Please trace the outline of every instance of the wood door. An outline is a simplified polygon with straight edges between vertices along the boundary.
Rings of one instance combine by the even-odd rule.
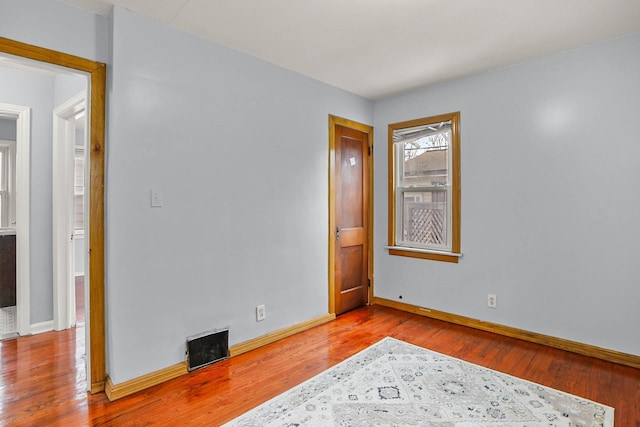
[[[368,169],[369,157],[369,134],[358,130],[336,124],[335,129],[335,265],[335,310],[337,315],[368,303],[369,291],[369,249],[368,245],[369,193],[369,174]]]

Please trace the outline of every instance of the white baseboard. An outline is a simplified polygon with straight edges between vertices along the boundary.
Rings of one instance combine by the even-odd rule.
[[[53,325],[53,320],[42,322],[30,325],[31,333],[33,335],[52,331],[54,330]]]

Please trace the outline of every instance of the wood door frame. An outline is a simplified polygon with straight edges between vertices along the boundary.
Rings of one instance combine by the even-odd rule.
[[[90,90],[90,105],[88,109],[90,136],[87,146],[88,151],[87,156],[90,174],[89,179],[90,194],[88,218],[89,222],[89,238],[88,242],[89,252],[88,262],[89,270],[89,312],[90,342],[86,344],[88,362],[90,367],[90,378],[87,378],[88,386],[91,393],[103,391],[105,386],[106,372],[104,265],[104,170],[105,158],[106,64],[56,51],[0,37],[0,52],[19,57],[64,67],[88,74]]]
[[[336,142],[335,138],[336,134],[335,130],[338,125],[368,134],[368,143],[370,155],[368,157],[368,179],[367,181],[369,197],[369,207],[367,216],[368,234],[368,275],[370,286],[368,290],[368,300],[370,305],[373,300],[374,291],[373,264],[373,172],[373,127],[365,124],[360,123],[329,114],[329,200],[328,202],[329,208],[328,241],[328,271],[329,305],[328,310],[329,314],[336,314],[335,292],[336,288],[335,279],[335,253],[336,247],[335,240],[336,218],[336,205],[335,198],[336,190],[335,186],[336,180]]]

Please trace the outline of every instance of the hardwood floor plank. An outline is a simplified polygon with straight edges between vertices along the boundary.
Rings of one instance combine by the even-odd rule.
[[[83,328],[19,338],[0,342],[0,426],[81,426],[164,425],[215,426],[228,421],[267,400],[308,379],[385,337],[390,336],[423,347],[615,407],[615,426],[640,426],[640,370],[524,341],[379,306],[363,308],[347,313],[336,320],[210,366],[112,402],[102,393],[91,396],[85,392]]]

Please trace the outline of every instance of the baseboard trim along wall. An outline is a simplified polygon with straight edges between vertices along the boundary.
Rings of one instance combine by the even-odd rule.
[[[52,331],[54,330],[53,324],[53,320],[49,320],[51,321],[46,321],[30,325],[31,334],[34,335]]]
[[[100,382],[96,382],[91,384],[90,389],[90,393],[93,394],[105,391],[105,385],[106,381],[102,381]]]
[[[336,314],[325,314],[297,324],[290,327],[284,328],[230,347],[230,356],[233,357],[249,351],[277,341],[287,337],[314,327],[336,319]]]
[[[105,393],[110,401],[116,400],[134,393],[180,376],[187,373],[187,362],[181,362],[171,366],[118,384],[113,384],[110,377],[107,378],[105,389]]]
[[[445,312],[386,299],[375,297],[373,303],[383,306],[461,325],[539,344],[615,363],[640,369],[640,356],[633,355],[564,339],[545,335],[507,326],[479,320]]]
[[[145,389],[188,373],[187,361],[185,361],[151,373],[126,381],[122,383],[114,384],[109,376],[104,387],[105,393],[110,401],[113,401]],[[230,347],[229,352],[231,357],[250,351],[311,328],[326,323],[335,319],[335,314],[325,314],[308,320],[267,334]]]

